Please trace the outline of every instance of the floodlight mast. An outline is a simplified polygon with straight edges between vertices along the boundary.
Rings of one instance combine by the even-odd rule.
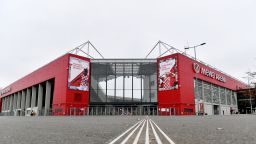
[[[169,45],[169,44],[166,43],[159,40],[150,51],[146,56],[145,58],[147,59],[150,54],[157,48],[158,45],[159,49],[159,56],[156,57],[158,58],[162,56],[168,52],[171,54],[173,54],[176,52],[174,51],[181,53],[182,53],[181,51],[174,47]],[[165,48],[164,52],[162,53],[161,49],[162,47]]]
[[[252,109],[253,111],[252,104],[252,97],[250,89],[251,88],[250,84],[251,84],[250,80],[255,79],[256,73],[256,72],[249,72],[251,71],[245,73],[248,75],[245,77],[241,77],[243,78],[247,78],[248,82],[248,89],[250,100],[249,98],[250,102],[250,109],[252,115]]]
[[[88,40],[88,41],[81,44],[70,51],[68,53],[78,54],[78,52],[81,52],[87,56],[93,59],[95,58],[89,54],[90,50],[90,48],[93,48],[94,52],[95,50],[97,54],[98,53],[102,59],[104,59],[103,55],[99,52],[93,44]],[[84,47],[87,45],[86,49],[87,47],[87,52],[84,51]]]

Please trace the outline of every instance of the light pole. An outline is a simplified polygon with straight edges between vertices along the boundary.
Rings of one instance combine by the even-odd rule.
[[[248,81],[248,93],[250,94],[248,94],[250,98],[249,100],[250,102],[250,109],[252,115],[252,101],[251,97],[252,97],[250,90],[250,81],[252,78],[253,80],[256,74],[254,71],[254,73],[250,72],[246,72],[246,73],[248,76],[247,75]],[[247,77],[242,77],[245,78]]]
[[[195,61],[197,61],[196,53],[196,49],[197,47],[205,45],[207,43],[201,43],[201,44],[190,47],[185,47],[185,49],[184,47],[185,51],[192,48],[194,49]],[[196,88],[197,80],[197,73],[196,71],[195,80],[195,86]],[[198,100],[198,116],[199,114],[199,108],[200,108],[199,104],[200,98]],[[195,98],[196,96],[196,89],[195,92],[194,91],[195,94]],[[203,98],[203,104],[204,102],[204,96]],[[203,105],[203,110],[204,108],[204,103]],[[204,109],[203,111],[203,116],[204,114]]]
[[[201,44],[190,47],[186,47],[183,49],[187,50],[191,48],[195,49],[194,50],[195,60],[197,60],[196,55],[196,47],[202,46],[206,44],[207,43],[201,43]]]

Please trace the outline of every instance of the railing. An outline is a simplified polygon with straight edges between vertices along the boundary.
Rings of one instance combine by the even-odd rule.
[[[57,109],[53,110],[53,109],[44,110],[44,109],[31,112],[27,112],[23,110],[13,111],[12,112],[8,111],[7,111],[0,113],[0,116],[51,116],[60,116],[58,115],[67,116],[118,116],[116,115],[125,116],[137,116],[144,115],[159,116],[157,115],[169,116],[176,115],[176,109],[172,107],[166,107],[164,108],[156,106],[92,106],[88,107],[79,107],[81,108],[73,107],[65,110],[63,109]]]
[[[118,115],[123,116],[150,115],[152,116],[163,115],[176,115],[176,113],[175,108],[169,107],[171,108],[159,108],[155,106],[141,106],[137,107],[131,106],[91,106],[93,107],[77,108],[70,108],[69,116],[74,116],[84,115],[91,116],[114,116]]]

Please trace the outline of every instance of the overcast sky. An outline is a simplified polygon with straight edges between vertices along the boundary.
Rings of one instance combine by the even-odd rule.
[[[0,87],[4,87],[51,61],[89,39],[101,53],[107,58],[144,58],[159,39],[183,51],[185,46],[191,46],[205,42],[208,44],[197,49],[197,57],[209,64],[225,72],[242,80],[248,70],[252,71],[256,71],[256,4],[255,0],[189,0],[185,1],[179,0],[168,0],[164,1],[160,0],[129,0],[125,1],[119,0],[106,0],[98,1],[74,0],[70,1],[60,0],[43,0],[40,2],[32,0],[0,0]],[[193,56],[193,50],[187,52]]]

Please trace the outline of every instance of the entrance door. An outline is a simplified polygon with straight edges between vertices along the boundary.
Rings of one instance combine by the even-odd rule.
[[[214,115],[219,115],[220,113],[220,106],[218,105],[213,105]]]

